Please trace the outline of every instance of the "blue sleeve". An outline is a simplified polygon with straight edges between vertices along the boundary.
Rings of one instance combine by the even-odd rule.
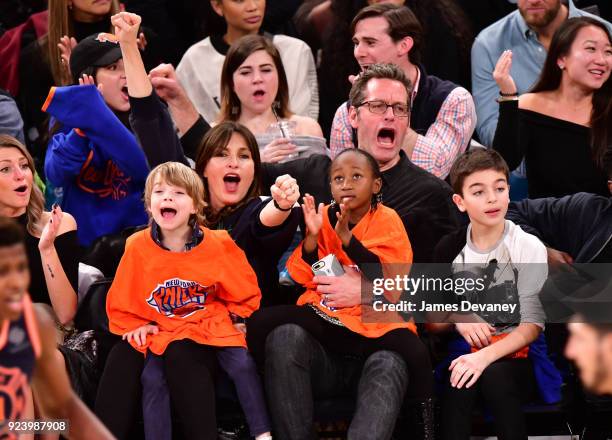
[[[57,87],[52,88],[42,110],[48,113],[66,126],[79,129],[102,152],[119,167],[122,171],[131,176],[134,182],[144,182],[148,174],[149,168],[146,158],[135,137],[119,120],[106,104],[95,86],[80,86]]]
[[[499,90],[492,75],[496,61],[492,59],[490,54],[482,40],[477,38],[472,47],[471,57],[472,69],[472,92],[477,114],[477,125],[476,129],[480,142],[484,145],[488,147],[492,145],[499,115],[498,112],[498,104],[495,100],[499,94]]]
[[[75,130],[71,130],[68,134],[62,133],[55,134],[50,141],[47,150],[45,158],[45,176],[56,187],[64,186],[73,180],[79,174],[85,163],[91,151],[89,140],[87,138],[76,133]]]

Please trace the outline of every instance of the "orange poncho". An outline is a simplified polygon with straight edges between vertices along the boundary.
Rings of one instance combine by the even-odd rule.
[[[351,231],[353,235],[368,250],[377,256],[382,264],[403,263],[402,265],[384,266],[383,271],[386,277],[395,277],[398,266],[403,271],[409,271],[407,264],[412,263],[412,249],[404,226],[398,214],[392,209],[379,204],[376,210],[368,212]],[[416,333],[416,327],[412,321],[406,323],[398,314],[389,312],[379,313],[368,311],[368,316],[376,318],[376,322],[363,322],[362,318],[363,312],[361,305],[345,308],[338,308],[334,312],[321,304],[321,294],[316,291],[317,285],[311,281],[314,276],[310,265],[302,259],[302,244],[295,249],[287,263],[287,267],[292,278],[297,282],[305,286],[307,290],[298,299],[297,305],[312,304],[327,315],[337,318],[349,329],[364,336],[375,338],[397,328],[407,328]],[[318,239],[318,255],[319,259],[334,253],[342,265],[355,265],[343,249],[341,240],[337,235],[329,220],[328,214],[329,206],[325,206],[323,212],[323,223]]]
[[[108,294],[106,306],[111,332],[120,335],[149,323],[154,323],[160,328],[157,335],[147,335],[147,343],[140,348],[132,342],[134,348],[144,353],[148,349],[157,354],[162,354],[170,342],[183,339],[190,339],[201,344],[217,346],[246,346],[245,336],[233,327],[229,311],[241,317],[248,317],[259,307],[261,296],[256,277],[243,252],[234,242],[226,231],[213,231],[203,227],[204,237],[201,243],[187,252],[173,252],[162,249],[151,238],[150,227],[128,238],[125,251]]]

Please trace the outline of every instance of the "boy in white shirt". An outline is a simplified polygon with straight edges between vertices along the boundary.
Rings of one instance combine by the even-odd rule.
[[[483,280],[485,290],[468,292],[458,298],[459,311],[468,312],[464,322],[453,324],[460,335],[450,350],[455,355],[448,368],[450,376],[443,402],[443,439],[468,439],[470,435],[472,409],[477,397],[482,397],[485,405],[494,417],[497,434],[500,438],[527,438],[521,406],[525,401],[534,400],[539,390],[543,400],[558,401],[560,377],[546,356],[540,356],[545,316],[538,295],[547,277],[547,255],[545,247],[536,237],[526,233],[518,226],[505,218],[509,202],[508,168],[502,157],[494,150],[477,149],[468,152],[458,158],[450,172],[454,194],[453,199],[459,210],[468,214],[471,223],[466,228],[446,236],[436,246],[436,261],[452,263],[453,276],[466,276]],[[550,372],[554,380],[541,382],[537,371],[541,367]],[[449,324],[433,324],[432,329],[448,328]],[[464,308],[466,303],[483,308]],[[531,350],[530,343],[538,343],[537,349]]]

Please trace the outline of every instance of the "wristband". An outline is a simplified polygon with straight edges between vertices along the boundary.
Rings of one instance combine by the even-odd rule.
[[[500,90],[499,95],[502,97],[517,97],[519,96],[518,92],[510,93],[507,94],[503,93]]]
[[[277,201],[273,199],[273,204],[276,209],[279,210],[283,212],[287,212],[292,210],[292,206],[291,206],[288,208],[281,208],[277,202]]]
[[[500,103],[502,102],[515,101],[519,101],[519,97],[518,95],[514,95],[512,96],[501,96],[497,98],[496,97],[496,102]]]

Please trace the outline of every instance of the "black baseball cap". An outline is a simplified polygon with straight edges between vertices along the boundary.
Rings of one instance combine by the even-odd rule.
[[[72,51],[70,57],[70,67],[73,79],[77,83],[84,70],[90,67],[103,67],[112,64],[123,57],[121,51],[116,35],[107,33],[95,33],[81,40]]]

